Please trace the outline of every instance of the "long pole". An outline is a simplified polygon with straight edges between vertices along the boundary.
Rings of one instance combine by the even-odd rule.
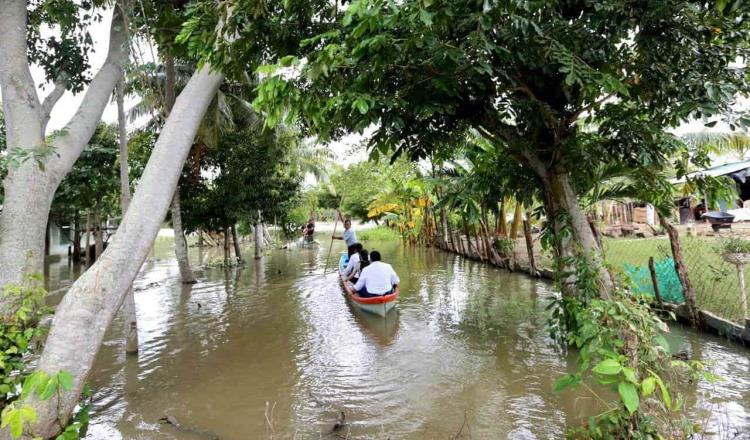
[[[339,203],[339,207],[337,208],[334,226],[332,236],[335,236],[338,221],[340,214],[340,208],[343,201],[343,195]],[[329,251],[327,256],[323,274],[324,276],[327,272],[327,270],[334,240],[332,237],[331,241],[329,248]]]

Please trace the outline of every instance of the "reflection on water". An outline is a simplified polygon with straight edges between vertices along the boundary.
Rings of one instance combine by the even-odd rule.
[[[343,410],[348,425],[340,435],[352,438],[451,438],[460,432],[463,438],[560,438],[567,427],[596,412],[600,405],[586,396],[553,392],[552,386],[557,377],[576,368],[573,357],[562,355],[546,335],[544,308],[553,294],[550,285],[430,249],[412,249],[393,243],[376,246],[396,268],[403,282],[397,312],[384,319],[365,314],[347,304],[333,274],[321,275],[329,246],[271,252],[261,260],[250,260],[243,269],[203,269],[196,285],[181,286],[177,265],[167,252],[157,252],[158,259],[147,262],[135,285],[141,349],[137,358],[123,355],[120,317],[108,334],[90,381],[95,392],[93,418],[88,439],[205,439],[212,435],[223,439],[286,438],[334,438],[330,430]],[[717,338],[695,334],[677,326],[670,336],[674,347],[715,363],[715,371],[729,380],[715,385],[700,383],[690,390],[693,413],[715,431],[750,427],[750,352]],[[50,269],[50,287],[65,289],[73,276],[67,267]],[[209,261],[220,255],[192,249],[194,261]],[[180,428],[158,422],[167,414],[180,422]]]

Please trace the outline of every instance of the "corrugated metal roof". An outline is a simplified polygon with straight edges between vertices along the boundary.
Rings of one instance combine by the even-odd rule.
[[[690,173],[686,176],[680,179],[671,179],[670,182],[674,184],[679,183],[684,183],[687,178],[694,178],[703,176],[716,177],[729,175],[745,169],[750,168],[750,160],[728,163],[716,166],[703,170]]]

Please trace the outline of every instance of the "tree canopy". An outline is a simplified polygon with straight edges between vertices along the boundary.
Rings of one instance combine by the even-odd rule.
[[[650,171],[639,178],[652,179],[650,188],[665,188],[662,170],[683,145],[667,130],[691,118],[706,118],[711,125],[721,118],[734,128],[747,126],[750,119],[734,106],[750,87],[744,71],[734,63],[748,56],[747,5],[739,3],[670,0],[661,2],[591,1],[403,1],[361,0],[352,2],[332,29],[302,42],[303,58],[288,57],[261,70],[266,76],[254,104],[266,113],[269,125],[284,119],[301,122],[307,129],[325,138],[335,138],[349,132],[375,127],[370,143],[373,152],[391,155],[407,154],[412,160],[444,155],[476,132],[535,176],[554,233],[570,227],[575,242],[561,241],[565,253],[600,254],[578,200],[589,182],[590,170],[611,167]],[[612,284],[602,270],[602,285]],[[590,261],[600,266],[600,256]]]

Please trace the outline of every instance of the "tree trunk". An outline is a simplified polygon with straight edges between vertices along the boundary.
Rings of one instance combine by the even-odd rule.
[[[91,213],[87,211],[86,218],[86,228],[85,247],[86,245],[85,254],[85,263],[87,267],[92,263],[91,248],[90,238],[91,236]]]
[[[468,249],[466,249],[466,253],[468,257],[473,252],[470,233],[468,223],[465,216],[463,214],[462,217],[462,223],[464,235],[466,236],[467,245]],[[479,254],[478,250],[477,249],[477,254]],[[462,244],[463,246],[463,242],[462,240]]]
[[[171,208],[172,225],[174,233],[175,253],[179,268],[182,284],[192,284],[197,282],[190,266],[188,248],[182,224],[179,182],[177,188],[174,193]],[[167,118],[171,112],[175,101],[175,74],[174,57],[171,53],[167,52],[164,57],[165,71],[165,99],[164,106],[165,118]]]
[[[122,72],[122,64],[127,58],[127,29],[122,19],[123,2],[119,2],[113,15],[108,56],[103,66],[92,80],[80,105],[66,126],[50,143],[56,153],[45,159],[45,167],[41,169],[36,160],[28,160],[16,167],[11,167],[4,181],[4,205],[0,220],[0,289],[6,284],[20,282],[24,273],[42,272],[45,229],[53,196],[63,177],[68,173],[93,134],[116,83]],[[0,3],[0,28],[4,32],[0,42],[0,53],[3,57],[0,67],[0,79],[7,134],[7,150],[19,149],[27,151],[45,146],[45,127],[51,111],[64,90],[64,80],[55,85],[55,90],[41,103],[30,72],[27,52],[27,2],[19,0],[5,0]],[[12,316],[18,304],[13,298],[0,295],[0,314],[4,317]]]
[[[475,245],[477,250],[478,255],[481,261],[486,261],[486,249],[484,249],[482,244],[480,240],[478,227],[475,225],[471,227],[471,232],[473,233],[473,237],[475,241]]]
[[[116,93],[118,113],[118,130],[120,173],[121,201],[121,206],[122,216],[125,215],[129,207],[131,199],[129,175],[128,148],[127,131],[124,104],[124,78],[121,78],[116,88]],[[138,353],[138,330],[136,310],[132,282],[127,292],[121,308],[124,318],[125,332],[125,349],[126,353]]]
[[[94,260],[97,260],[101,255],[104,249],[103,234],[102,224],[100,212],[97,210],[94,214],[94,225],[95,229],[94,231],[95,247],[95,251]]]
[[[495,264],[502,266],[505,262],[503,258],[499,255],[492,244],[487,223],[486,222],[486,215],[484,220],[480,220],[480,224],[485,247],[487,256],[487,258]]]
[[[518,236],[518,231],[522,221],[522,204],[517,200],[516,200],[513,223],[511,227],[510,238],[516,240]]]
[[[146,257],[166,214],[184,163],[204,114],[222,80],[222,76],[210,73],[211,66],[207,66],[195,73],[179,97],[171,115],[164,126],[144,172],[130,206],[111,244],[101,258],[73,284],[57,308],[45,346],[37,368],[53,375],[62,370],[73,375],[73,388],[42,402],[33,395],[24,402],[34,406],[38,416],[37,422],[24,427],[25,436],[52,437],[60,431],[60,424],[65,425],[78,401],[83,386],[88,377],[106,331],[132,282]],[[3,430],[1,439],[9,438],[8,430]]]
[[[527,219],[523,221],[523,225],[524,235],[527,251],[529,266],[529,274],[535,277],[539,275],[539,273],[536,266],[531,229],[529,221],[530,217],[527,212]]]
[[[696,295],[689,278],[687,268],[684,261],[678,232],[669,222],[665,216],[659,216],[661,224],[669,236],[671,249],[675,264],[675,268],[679,279],[683,288],[683,292],[685,300],[685,304],[688,310],[690,324],[694,327],[701,325],[699,312],[696,303]]]
[[[570,174],[558,165],[545,163],[533,152],[526,150],[523,154],[528,164],[538,176],[543,186],[548,220],[552,223],[554,232],[557,237],[556,252],[558,271],[563,271],[563,293],[570,295],[575,295],[575,271],[570,267],[565,267],[565,257],[574,255],[583,258],[597,276],[599,297],[608,298],[614,289],[614,282],[611,275],[604,265],[602,252],[595,239],[587,218],[581,207],[577,196],[570,180]],[[566,239],[562,233],[566,226],[569,226],[573,241]]]
[[[239,264],[244,264],[244,259],[243,259],[236,231],[236,226],[232,226],[231,229],[234,247],[236,259]]]
[[[263,244],[263,234],[262,229],[263,227],[261,221],[261,214],[259,210],[257,222],[254,226],[254,240],[255,244],[254,251],[254,258],[259,260],[262,256]]]
[[[555,173],[550,175],[551,196],[559,206],[562,212],[567,214],[572,232],[576,242],[582,249],[582,256],[597,274],[600,295],[606,299],[614,289],[614,284],[611,275],[604,265],[601,249],[596,240],[587,218],[580,206],[578,198],[573,189],[568,173]]]
[[[223,243],[224,259],[224,266],[225,268],[229,266],[230,256],[230,248],[229,237],[230,235],[229,228],[228,226],[224,228],[224,239]]]
[[[190,266],[187,242],[183,231],[181,216],[181,210],[179,190],[179,184],[173,196],[171,207],[172,225],[174,231],[175,253],[178,263],[182,284],[192,284],[197,282]]]
[[[506,209],[506,197],[500,204],[498,215],[499,225],[498,231],[498,235],[503,238],[507,237]]]
[[[73,247],[73,262],[78,264],[81,260],[81,240],[80,219],[77,214],[74,219],[73,228],[74,228]]]

